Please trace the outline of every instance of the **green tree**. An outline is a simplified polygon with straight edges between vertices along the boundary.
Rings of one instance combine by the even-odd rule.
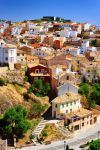
[[[2,130],[2,133],[4,137],[13,137],[15,134],[18,138],[19,137],[23,136],[26,131],[30,128],[30,124],[27,120],[27,112],[21,105],[17,105],[17,106],[12,107],[7,110],[6,111],[3,117],[0,121],[0,126]]]
[[[29,117],[31,118],[38,117],[42,116],[41,115],[45,110],[48,106],[49,105],[44,104],[46,105],[41,105],[41,103],[34,103],[32,106],[31,110],[30,108]]]
[[[78,92],[82,95],[84,95],[86,98],[88,102],[89,106],[89,107],[93,107],[93,109],[96,105],[96,104],[100,105],[100,84],[95,84],[91,86],[90,85],[86,83],[82,83],[81,85],[80,83],[80,87]]]
[[[86,83],[82,83],[80,86],[79,91],[78,92],[82,95],[86,95],[84,96],[88,97],[90,88],[88,84]]]
[[[33,84],[32,84],[28,90],[28,93],[32,93],[33,92],[36,96],[40,97],[48,95],[48,92],[51,90],[50,85],[49,83],[42,83],[44,82],[40,79],[36,80],[35,80]]]
[[[91,142],[88,150],[100,150],[100,140],[96,140],[96,141]]]
[[[66,145],[66,150],[70,150],[69,147],[69,145]]]
[[[5,80],[1,78],[0,79],[0,86],[6,85],[5,84]]]
[[[94,101],[99,105],[100,105],[100,84],[94,84],[93,86],[93,90],[90,95],[90,99]]]

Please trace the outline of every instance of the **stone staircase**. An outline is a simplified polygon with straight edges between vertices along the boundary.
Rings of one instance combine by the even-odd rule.
[[[39,138],[40,133],[41,133],[45,126],[48,122],[48,120],[42,120],[38,125],[34,131],[33,131],[32,135],[36,136],[35,137],[35,139]]]

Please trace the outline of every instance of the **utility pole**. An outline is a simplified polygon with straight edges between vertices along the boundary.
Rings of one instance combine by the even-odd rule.
[[[64,150],[66,150],[66,141],[64,141]]]
[[[98,131],[98,139],[99,141],[99,137],[100,131]]]

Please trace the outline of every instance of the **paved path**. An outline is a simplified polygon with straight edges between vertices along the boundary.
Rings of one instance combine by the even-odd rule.
[[[85,143],[90,140],[95,139],[99,138],[98,137],[98,131],[100,131],[100,123],[95,124],[97,125],[92,125],[91,128],[90,128],[86,130],[85,129],[79,132],[75,133],[73,137],[70,139],[66,140],[66,144],[67,144],[72,148],[74,148],[74,150],[80,150],[79,147],[81,144]],[[36,146],[21,148],[21,150],[64,150],[64,141],[59,141],[55,142],[51,143],[53,144],[47,145]]]
[[[39,136],[41,132],[44,128],[45,126],[48,122],[47,120],[42,120],[38,125],[34,131],[33,130],[32,135],[37,136],[35,137],[39,137]]]

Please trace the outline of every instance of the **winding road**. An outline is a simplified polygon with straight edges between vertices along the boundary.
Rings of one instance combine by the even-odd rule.
[[[80,150],[79,146],[82,144],[83,144],[94,139],[98,139],[99,133],[98,135],[98,131],[100,131],[100,123],[97,123],[97,124],[90,126],[92,127],[87,129],[81,130],[79,131],[74,134],[72,138],[66,140],[66,144],[67,144],[71,147],[69,148],[73,148],[75,150]],[[49,145],[32,146],[30,147],[24,147],[20,149],[17,150],[64,150],[64,141],[57,141],[55,142],[54,142]]]

